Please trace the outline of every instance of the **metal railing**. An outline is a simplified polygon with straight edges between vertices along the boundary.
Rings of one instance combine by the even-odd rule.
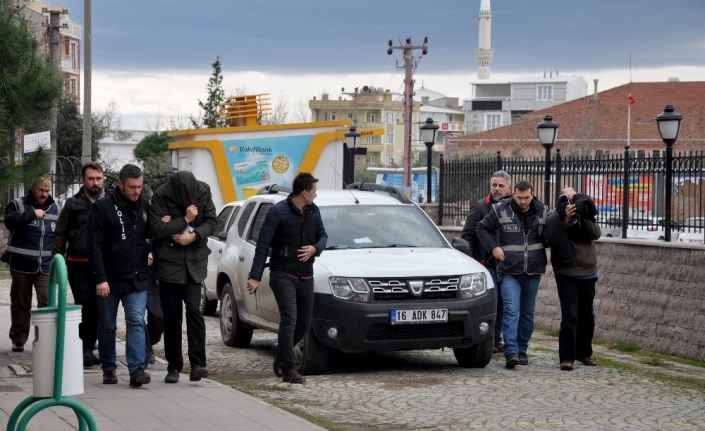
[[[550,207],[554,206],[558,196],[564,187],[570,186],[594,199],[598,209],[598,221],[604,226],[618,228],[622,227],[623,213],[627,215],[627,224],[638,229],[641,220],[647,219],[658,225],[664,216],[665,176],[665,157],[629,157],[626,164],[623,154],[604,157],[562,157],[559,151],[555,151],[551,158]],[[498,170],[506,170],[512,177],[512,184],[524,179],[534,186],[534,196],[542,200],[544,185],[545,160],[541,158],[505,158],[498,152],[496,158],[445,161],[441,156],[439,168],[439,224],[459,226],[463,224],[473,203],[487,196],[492,174]],[[686,231],[693,226],[683,226],[684,221],[705,217],[705,153],[674,154],[672,166],[672,224],[676,231],[684,227]],[[624,185],[628,184],[626,201],[623,194]],[[647,223],[642,229],[652,229]]]

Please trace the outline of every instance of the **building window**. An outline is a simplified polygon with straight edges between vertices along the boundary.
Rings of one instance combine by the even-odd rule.
[[[394,134],[392,133],[387,133],[386,136],[386,143],[393,143],[394,141]]]
[[[386,115],[386,123],[393,123],[394,121],[394,113],[392,112],[387,112]]]
[[[71,78],[69,84],[70,85],[69,90],[70,94],[74,95],[72,96],[77,96],[77,82],[76,78]]]
[[[367,122],[370,123],[374,123],[376,119],[375,114],[371,112],[368,112],[367,115]]]
[[[553,96],[552,92],[553,86],[551,85],[538,85],[537,88],[537,101],[551,101],[553,100]]]
[[[486,114],[485,119],[485,130],[489,130],[497,128],[501,126],[502,116],[501,114]]]
[[[353,112],[348,112],[347,117],[349,119],[353,119]]]
[[[637,158],[645,158],[645,150],[638,150],[637,153]]]
[[[325,115],[325,121],[333,121],[337,118],[337,114],[335,113],[326,112]]]
[[[386,165],[388,166],[393,165],[394,161],[394,159],[393,155],[386,155]]]
[[[375,162],[375,156],[373,155],[368,155],[367,158],[367,163],[370,164],[374,164]]]
[[[76,43],[71,43],[71,50],[70,55],[72,62],[72,69],[77,70],[78,68],[77,47]]]

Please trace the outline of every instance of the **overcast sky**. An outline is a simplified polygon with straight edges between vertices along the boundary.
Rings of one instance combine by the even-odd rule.
[[[344,86],[348,92],[357,86],[371,85],[401,91],[404,72],[395,67],[395,62],[403,63],[400,50],[389,56],[385,53],[389,38],[397,45],[409,36],[418,46],[428,35],[428,55],[420,59],[415,84],[463,99],[472,96],[469,82],[478,78],[474,51],[477,47],[479,0],[359,0],[347,2],[311,0],[272,0],[260,1],[224,0],[124,0],[117,2],[93,2],[93,110],[101,110],[113,99],[120,107],[124,128],[144,129],[146,118],[159,112],[163,115],[196,113],[197,98],[203,98],[212,63],[220,55],[226,91],[245,86],[252,93],[271,93],[275,102],[284,96],[290,106],[328,91],[335,97]],[[491,69],[493,78],[508,78],[551,70],[581,75],[590,83],[599,78],[601,91],[630,81],[630,53],[633,81],[664,81],[672,76],[685,80],[705,80],[705,0],[493,0],[492,5],[492,48],[496,51]],[[83,26],[84,0],[68,0],[60,3],[68,7],[71,19]]]

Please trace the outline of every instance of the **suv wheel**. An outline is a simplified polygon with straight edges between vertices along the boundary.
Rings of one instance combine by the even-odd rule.
[[[294,360],[297,372],[306,375],[318,375],[324,372],[327,364],[329,349],[318,341],[312,329],[309,329],[303,340],[294,347]]]
[[[253,334],[253,329],[245,325],[239,317],[233,289],[231,283],[226,283],[221,297],[220,324],[221,336],[225,344],[232,347],[246,347],[250,344]]]
[[[209,300],[206,295],[206,287],[204,281],[201,284],[201,297],[199,307],[199,309],[204,316],[214,316],[217,308],[218,302],[217,300]]]
[[[470,368],[483,368],[488,365],[492,357],[494,345],[494,335],[492,334],[483,341],[468,348],[453,348],[455,358],[461,367]]]

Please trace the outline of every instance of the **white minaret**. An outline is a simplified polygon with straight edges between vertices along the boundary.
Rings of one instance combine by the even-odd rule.
[[[476,49],[475,54],[478,66],[478,79],[490,79],[490,67],[494,52],[491,48],[491,17],[490,0],[481,0],[479,15],[479,26],[478,49]]]

